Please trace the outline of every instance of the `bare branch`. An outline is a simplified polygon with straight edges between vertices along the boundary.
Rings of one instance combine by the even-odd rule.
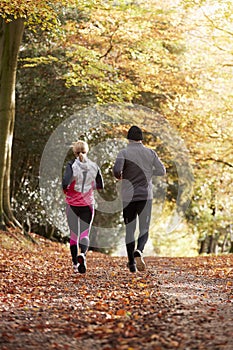
[[[111,34],[109,42],[110,44],[109,48],[107,50],[104,54],[100,56],[100,60],[101,59],[105,57],[109,54],[113,47],[112,40],[113,42],[113,37],[119,28],[119,24],[118,23],[117,27],[113,33]]]
[[[203,11],[205,10],[202,10],[204,15],[211,24],[212,24],[215,29],[219,29],[218,30],[228,34],[232,36],[233,36],[233,32],[227,30],[216,25],[214,21]]]
[[[220,159],[215,159],[211,157],[208,158],[200,160],[203,162],[205,162],[212,161],[217,163],[221,163],[232,168],[233,168],[233,164],[230,163]]]
[[[233,62],[231,65],[231,63],[227,63],[229,64],[225,64],[221,66],[226,67],[233,67]]]

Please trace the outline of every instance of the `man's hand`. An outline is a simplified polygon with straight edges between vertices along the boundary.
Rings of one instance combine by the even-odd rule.
[[[120,181],[121,180],[123,179],[123,173],[121,170],[120,174],[117,174],[118,176],[115,175],[116,179]]]

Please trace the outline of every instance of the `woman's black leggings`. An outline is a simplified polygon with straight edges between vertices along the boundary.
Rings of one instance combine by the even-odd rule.
[[[87,252],[89,245],[89,234],[94,215],[94,206],[73,206],[67,205],[66,212],[68,224],[70,231],[70,249],[73,263],[76,265],[77,263],[78,245],[79,245],[81,252],[85,254]]]

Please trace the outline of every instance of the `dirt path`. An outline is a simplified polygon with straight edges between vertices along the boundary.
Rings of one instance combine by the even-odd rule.
[[[148,268],[145,273],[130,274],[126,268],[126,258],[110,257],[96,253],[88,253],[88,272],[84,275],[73,275],[71,268],[69,250],[63,246],[40,239],[38,245],[34,246],[20,242],[14,241],[14,250],[10,249],[13,240],[9,236],[1,235],[1,274],[0,307],[1,314],[0,349],[4,350],[51,349],[135,350],[146,349],[150,350],[173,349],[233,350],[233,256],[189,258],[145,258]]]

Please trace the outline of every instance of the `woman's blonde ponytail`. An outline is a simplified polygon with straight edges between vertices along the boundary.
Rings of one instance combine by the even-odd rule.
[[[73,152],[75,156],[75,157],[79,158],[80,162],[83,162],[84,160],[84,154],[87,153],[88,153],[89,148],[87,143],[85,141],[79,140],[78,141],[73,143]]]
[[[82,161],[83,163],[84,158],[83,153],[80,152],[78,156],[81,163]]]

